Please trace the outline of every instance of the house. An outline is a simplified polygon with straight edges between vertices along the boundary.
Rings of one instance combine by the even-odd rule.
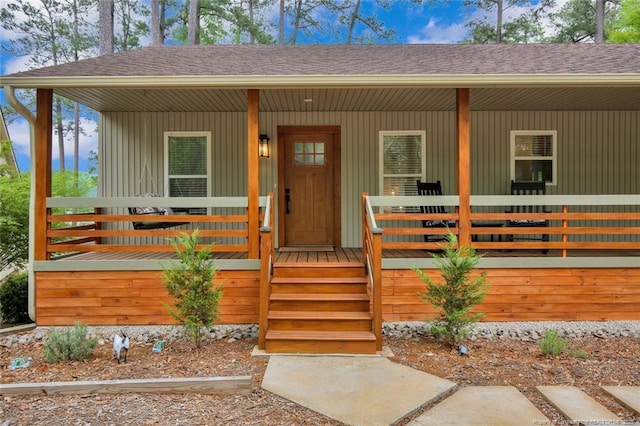
[[[4,76],[0,83],[9,94],[16,88],[37,88],[33,166],[36,176],[30,313],[39,324],[155,324],[172,322],[160,302],[168,300],[160,279],[161,266],[172,253],[164,238],[198,227],[206,242],[213,242],[221,278],[227,278],[221,309],[223,323],[260,323],[259,345],[269,350],[370,352],[382,344],[381,322],[425,319],[432,311],[416,294],[424,288],[411,268],[419,267],[436,277],[435,263],[427,251],[437,249],[439,243],[425,241],[424,235],[442,235],[446,229],[421,226],[425,221],[453,220],[460,244],[472,244],[486,253],[479,266],[493,285],[482,307],[487,320],[615,320],[640,318],[640,45],[327,45],[155,46]],[[99,111],[99,197],[94,199],[50,198],[51,118],[53,92]],[[510,181],[544,181],[545,195],[510,195]],[[414,190],[416,180],[441,181],[444,195],[419,198]],[[130,215],[131,206],[172,209],[169,215]],[[62,215],[52,208],[88,207],[86,214]],[[420,211],[423,205],[446,206],[447,213],[438,216]],[[547,206],[543,211],[513,212],[512,205]],[[55,228],[56,222],[93,222],[69,229]],[[513,220],[546,224],[527,228],[508,226]],[[151,225],[134,230],[132,222]],[[546,235],[544,240],[517,239]],[[157,197],[138,197],[153,192]]]

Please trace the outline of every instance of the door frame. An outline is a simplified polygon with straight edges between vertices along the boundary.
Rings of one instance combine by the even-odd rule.
[[[278,247],[285,247],[286,236],[285,225],[286,220],[285,207],[285,157],[286,153],[285,142],[287,134],[296,133],[303,133],[314,134],[321,133],[333,135],[334,148],[333,151],[334,158],[333,177],[334,186],[333,190],[334,198],[334,222],[333,243],[335,247],[341,247],[341,126],[319,125],[305,125],[301,126],[297,125],[293,126],[289,125],[278,125],[277,130],[277,153],[278,175],[277,177],[278,193]]]

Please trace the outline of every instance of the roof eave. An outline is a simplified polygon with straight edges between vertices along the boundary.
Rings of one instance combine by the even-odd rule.
[[[377,75],[233,75],[215,76],[146,76],[124,77],[120,76],[98,77],[81,76],[67,77],[0,77],[0,86],[12,86],[16,88],[157,88],[193,88],[197,87],[228,88],[289,88],[312,87],[338,88],[355,87],[414,87],[418,86],[450,88],[461,87],[545,87],[563,86],[598,87],[609,86],[613,87],[636,86],[640,85],[640,73],[618,74],[477,74],[397,75],[393,74]]]

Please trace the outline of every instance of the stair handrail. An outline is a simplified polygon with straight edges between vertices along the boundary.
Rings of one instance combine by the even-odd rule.
[[[275,256],[275,252],[272,226],[274,218],[273,207],[273,192],[268,194],[265,207],[263,222],[260,228],[260,280],[259,297],[259,322],[258,345],[258,349],[265,349],[268,323],[268,309],[273,260]]]
[[[382,238],[383,230],[377,226],[372,206],[369,200],[368,193],[362,193],[363,231],[363,260],[366,266],[366,272],[369,278],[369,284],[372,295],[373,323],[373,330],[376,337],[376,350],[382,350],[382,276],[381,272],[382,268]]]

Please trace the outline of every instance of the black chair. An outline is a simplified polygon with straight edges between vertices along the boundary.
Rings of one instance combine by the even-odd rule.
[[[511,195],[546,195],[546,185],[544,181],[523,181],[519,182],[511,180]],[[549,227],[549,221],[542,219],[513,219],[508,221],[508,227]],[[506,211],[508,213],[547,213],[551,211],[545,206],[541,205],[527,205],[525,206],[512,206],[511,209]],[[543,234],[539,237],[535,236],[515,236],[512,234],[508,236],[508,241],[512,242],[516,239],[527,240],[536,240],[549,242],[549,234]],[[547,253],[549,249],[542,249],[543,254]]]
[[[418,195],[423,196],[439,196],[443,195],[440,181],[432,182],[423,182],[416,180]],[[454,228],[456,224],[455,220],[423,220],[422,222],[423,228]],[[427,206],[420,206],[421,213],[426,214],[446,214],[447,212],[444,206],[436,206],[431,205]],[[446,235],[424,235],[425,242],[433,242],[446,240]]]

